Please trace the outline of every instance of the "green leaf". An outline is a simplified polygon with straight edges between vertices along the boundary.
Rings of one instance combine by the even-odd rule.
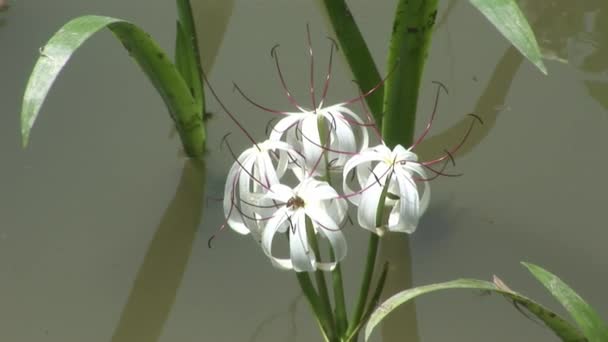
[[[359,87],[364,94],[375,87],[378,87],[375,91],[368,95],[365,99],[374,117],[376,124],[380,127],[382,120],[382,103],[384,90],[381,84],[382,79],[366,43],[345,0],[323,0],[322,4],[328,16],[333,29],[340,45],[341,50],[344,55],[357,82]]]
[[[189,0],[177,0],[177,5],[179,18],[178,22],[175,54],[176,58],[176,64],[181,74],[184,78],[198,106],[202,107],[204,112],[204,98],[202,74],[202,68],[200,64],[200,59],[195,25]]]
[[[131,23],[115,18],[100,16],[82,16],[67,23],[58,31],[40,51],[40,56],[32,72],[24,94],[21,116],[22,145],[27,146],[31,130],[37,118],[43,103],[50,89],[58,75],[74,52],[88,39],[94,34],[104,28],[109,28],[112,32],[122,43],[129,53],[137,62],[153,84],[163,99],[176,125],[186,152],[190,157],[199,157],[203,154],[205,138],[205,133],[202,120],[202,108],[197,106],[190,92],[186,83],[179,72],[159,46],[151,39],[149,35]]]
[[[543,64],[541,52],[532,30],[528,22],[518,6],[515,0],[469,0],[503,35],[509,42],[513,45],[544,74],[548,74],[545,65]]]
[[[501,294],[511,301],[516,307],[520,311],[524,308],[537,317],[556,333],[563,341],[576,342],[586,341],[579,330],[568,322],[540,304],[511,290],[499,279],[495,277],[494,283],[479,280],[469,279],[461,279],[448,282],[429,285],[406,290],[396,294],[387,300],[382,304],[372,313],[365,330],[365,340],[368,340],[373,330],[382,320],[386,316],[399,306],[421,295],[437,291],[441,291],[449,289],[466,289],[487,291]]]
[[[594,309],[582,299],[579,295],[560,279],[553,274],[536,265],[528,263],[522,263],[551,293],[568,311],[590,342],[601,342],[608,341],[608,328]]]

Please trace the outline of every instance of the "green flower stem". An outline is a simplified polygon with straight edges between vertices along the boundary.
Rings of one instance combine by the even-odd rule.
[[[350,336],[361,324],[363,318],[372,277],[373,277],[377,254],[379,240],[379,236],[375,233],[371,233],[368,245],[368,251],[367,258],[358,300],[355,309],[354,315],[347,331],[347,336]],[[383,220],[385,208],[385,201],[388,191],[388,186],[390,183],[392,173],[387,176],[379,201],[376,217],[376,226],[381,228]]]
[[[332,329],[332,325],[330,321],[326,316],[319,297],[307,272],[295,272],[300,286],[312,309],[324,335],[327,341],[329,336]]]
[[[321,0],[326,11],[342,51],[359,86],[363,93],[379,85],[382,81],[368,47],[347,5],[344,0]],[[382,118],[382,105],[383,87],[379,86],[373,93],[366,97],[366,101],[379,128],[381,126]]]
[[[341,268],[339,263],[337,263],[336,267],[332,272],[332,286],[334,294],[335,304],[334,314],[336,321],[336,336],[343,336],[346,332],[348,324],[348,319],[346,311],[343,282]],[[318,117],[318,128],[320,140],[322,146],[326,146],[326,138],[328,134],[327,128],[322,117]],[[329,167],[328,153],[324,150],[323,155],[325,166],[325,173],[324,178],[330,185],[332,184],[331,175]],[[335,261],[335,257],[333,249],[330,246],[329,250],[331,261]]]
[[[336,336],[335,323],[331,308],[331,304],[327,287],[325,276],[323,271],[317,269],[314,273],[319,297],[324,315],[331,324],[332,329],[327,334],[331,341]],[[321,261],[321,254],[319,248],[317,239],[310,218],[306,217],[306,229],[310,245],[317,261]]]
[[[393,33],[389,49],[388,68],[392,74],[385,83],[384,112],[382,126],[382,135],[386,145],[392,148],[396,145],[409,146],[414,134],[418,95],[424,67],[437,13],[437,6],[438,0],[400,0],[397,8],[393,26]]]
[[[335,308],[336,328],[338,336],[344,336],[346,333],[348,325],[348,319],[346,311],[345,297],[343,287],[343,282],[341,268],[340,263],[337,263],[335,268],[332,272],[332,280],[335,304]],[[335,256],[333,251],[330,247],[330,255],[331,261],[335,261]]]

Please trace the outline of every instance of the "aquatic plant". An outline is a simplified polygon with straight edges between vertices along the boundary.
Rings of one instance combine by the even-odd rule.
[[[328,15],[338,42],[331,41],[329,62],[322,91],[315,90],[314,57],[309,29],[307,35],[310,61],[309,106],[301,105],[290,92],[283,76],[276,47],[271,50],[282,88],[294,110],[276,110],[258,104],[235,85],[236,90],[254,106],[279,117],[261,143],[248,133],[207,82],[208,88],[228,116],[251,142],[250,147],[238,155],[232,150],[227,136],[223,141],[234,160],[226,179],[223,202],[225,221],[220,230],[227,227],[243,235],[251,235],[274,266],[294,272],[327,341],[356,341],[360,330],[367,322],[366,339],[378,322],[396,306],[422,293],[445,288],[474,288],[498,292],[536,315],[566,341],[580,340],[585,337],[592,341],[605,341],[606,328],[589,306],[552,275],[532,265],[526,265],[572,311],[580,330],[540,305],[512,291],[497,278],[491,283],[474,280],[462,280],[407,290],[376,309],[389,270],[386,263],[371,292],[379,240],[386,231],[413,233],[430,200],[429,182],[440,176],[458,176],[444,171],[480,119],[472,114],[471,124],[460,142],[436,160],[420,161],[413,149],[427,136],[437,112],[437,104],[442,85],[438,87],[433,112],[423,133],[414,141],[414,130],[420,84],[438,12],[438,0],[400,0],[396,10],[389,49],[387,75],[383,80],[345,0],[322,0],[322,4]],[[174,122],[187,156],[202,160],[206,141],[204,84],[207,80],[202,69],[189,0],[177,0],[178,16],[174,61],[142,30],[131,23],[119,19],[99,16],[86,16],[74,19],[61,28],[40,51],[40,55],[26,88],[21,115],[23,145],[27,144],[31,131],[50,88],[74,51],[99,30],[108,28],[137,62],[161,95]],[[526,57],[546,74],[539,49],[531,29],[514,0],[470,0],[472,4]],[[358,226],[370,232],[367,257],[363,267],[359,293],[352,315],[347,315],[341,264],[347,257],[346,240],[342,229],[348,221],[348,202],[356,206]],[[330,85],[333,54],[339,45],[361,91],[354,98],[326,106],[326,96]],[[289,258],[277,257],[273,251],[273,244],[282,234],[287,239]],[[369,129],[381,143],[369,148]],[[326,272],[330,272],[333,295],[333,304],[330,298]],[[349,106],[358,102],[362,104],[363,116]],[[325,244],[330,258],[322,257]]]
[[[175,61],[171,62],[169,57],[147,33],[134,24],[117,18],[89,15],[76,18],[64,25],[39,51],[40,55],[30,77],[24,94],[21,115],[21,124],[22,142],[25,147],[29,140],[31,130],[39,114],[42,105],[55,80],[74,52],[94,34],[107,27],[119,40],[132,58],[136,61],[162,97],[176,127],[186,153],[189,157],[198,158],[203,156],[206,138],[205,123],[205,103],[202,79],[202,71],[197,44],[196,33],[189,0],[177,0],[178,14],[175,53]]]
[[[493,282],[471,279],[463,279],[413,288],[397,293],[378,306],[371,315],[365,330],[365,339],[368,340],[375,327],[389,314],[401,305],[421,295],[437,291],[442,291],[452,289],[462,289],[479,290],[502,295],[518,310],[524,315],[528,312],[536,317],[550,329],[563,341],[569,342],[582,341],[599,342],[608,341],[608,326],[591,306],[584,301],[580,296],[565,283],[555,275],[536,265],[528,263],[522,263],[551,293],[564,307],[576,323],[576,326],[572,324],[555,312],[532,300],[512,290],[499,278],[494,275]]]

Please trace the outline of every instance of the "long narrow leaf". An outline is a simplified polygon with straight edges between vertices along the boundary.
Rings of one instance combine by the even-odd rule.
[[[325,9],[344,55],[357,82],[360,89],[364,93],[379,85],[382,81],[378,70],[366,43],[345,0],[323,0],[322,4]],[[384,88],[380,85],[375,91],[366,97],[366,101],[374,117],[376,123],[380,128],[382,120],[382,103]]]
[[[590,342],[601,342],[608,341],[608,328],[594,309],[587,303],[573,290],[559,278],[553,274],[536,265],[528,263],[522,263],[552,294],[567,310]]]
[[[388,299],[375,310],[371,316],[365,330],[365,340],[368,340],[373,330],[382,320],[386,316],[399,306],[421,295],[432,292],[450,289],[464,289],[488,291],[503,295],[512,301],[519,308],[525,308],[541,320],[559,336],[563,341],[572,342],[581,342],[585,340],[580,331],[558,315],[541,305],[535,302],[530,299],[508,289],[501,281],[496,278],[494,283],[479,280],[469,279],[461,279],[448,282],[429,285],[406,290],[395,295]]]
[[[190,3],[190,0],[177,0],[177,5],[179,18],[178,23],[176,45],[176,64],[178,58],[187,63],[182,63],[182,68],[177,67],[186,81],[198,106],[204,109],[204,97],[201,62],[200,57],[195,26]]]
[[[469,0],[501,33],[514,46],[543,73],[548,74],[545,65],[543,64],[541,52],[532,30],[528,22],[518,6],[515,0]]]
[[[202,121],[201,108],[197,106],[185,82],[178,71],[163,51],[152,39],[149,35],[131,23],[115,18],[100,16],[83,16],[70,21],[59,30],[40,51],[40,56],[29,79],[24,95],[21,116],[22,143],[25,147],[28,142],[31,130],[38,116],[41,107],[50,89],[58,75],[74,52],[88,39],[94,34],[104,28],[109,28],[119,39],[148,77],[162,97],[176,125],[187,154],[192,157],[201,157],[204,149],[205,135]]]

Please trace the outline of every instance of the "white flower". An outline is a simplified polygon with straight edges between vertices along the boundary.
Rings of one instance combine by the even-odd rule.
[[[364,122],[351,110],[346,107],[346,103],[341,103],[326,107],[322,107],[322,102],[319,107],[313,110],[307,110],[300,107],[300,112],[281,112],[285,116],[276,123],[269,136],[269,140],[284,140],[291,145],[300,150],[305,158],[308,169],[314,169],[323,152],[327,151],[327,161],[331,163],[331,168],[338,168],[344,165],[350,156],[367,147],[369,138]],[[353,129],[353,125],[360,127],[358,135]],[[325,161],[321,160],[321,171],[325,168]]]
[[[244,151],[237,159],[230,169],[227,177],[224,191],[223,206],[226,222],[230,228],[241,234],[255,233],[260,229],[258,216],[266,210],[258,206],[259,201],[272,185],[279,183],[279,178],[284,174],[288,164],[292,160],[301,160],[297,152],[290,146],[284,142],[268,140],[257,144]]]
[[[262,249],[277,267],[285,269],[292,269],[298,272],[306,271],[323,270],[331,270],[345,257],[347,250],[346,242],[339,225],[345,220],[347,204],[328,183],[309,178],[305,178],[298,186],[293,189],[281,184],[274,184],[266,195],[266,201],[278,204],[276,210],[267,223],[262,233]],[[310,220],[315,235],[325,237],[333,250],[335,257],[334,262],[321,262],[317,261],[309,241],[306,226],[306,220]],[[290,258],[277,258],[272,253],[272,244],[277,232],[283,233],[288,232]]]
[[[415,231],[420,217],[426,209],[430,198],[430,191],[424,167],[417,160],[417,155],[398,144],[392,151],[386,145],[379,145],[365,150],[353,157],[344,165],[343,186],[348,198],[358,207],[358,222],[364,228],[381,235],[385,229],[391,231],[411,233]],[[384,205],[391,210],[387,220],[382,216],[382,223],[379,227],[376,223],[380,199],[387,181],[388,181],[387,194]],[[349,173],[354,170],[360,188],[357,192],[352,190],[347,183]],[[423,181],[422,194],[419,193],[416,181]]]

